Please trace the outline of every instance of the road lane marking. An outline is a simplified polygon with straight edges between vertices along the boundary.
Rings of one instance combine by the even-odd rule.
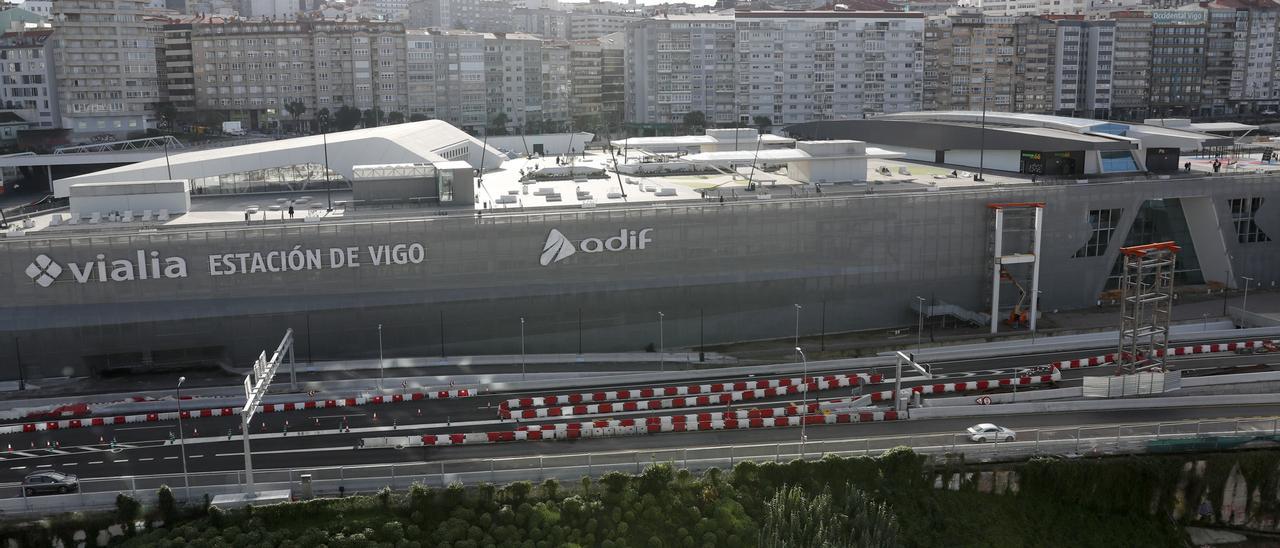
[[[363,413],[355,413],[357,414],[333,415],[313,417],[315,419],[332,419],[336,418],[359,417],[364,417],[367,415]]]
[[[138,461],[140,462],[147,461],[151,461],[155,459],[150,457],[145,457],[143,458],[139,458]]]
[[[52,464],[41,464],[36,466],[38,467],[36,468],[47,468],[52,467]]]
[[[310,452],[329,451],[354,451],[353,445],[342,445],[344,446],[313,448],[292,449],[286,450],[260,451],[253,451],[252,455],[273,454],[290,454]],[[238,456],[243,456],[243,452],[236,452],[234,453],[221,453],[214,455],[215,457]]]
[[[46,449],[46,450],[55,454],[55,455],[59,455],[70,454],[70,452],[68,451],[64,451],[59,449],[55,449],[49,448],[51,449]]]
[[[16,466],[9,469],[14,470],[22,470],[28,468],[25,466]]]
[[[157,429],[172,429],[172,426],[162,425],[158,425],[156,426],[149,426],[127,427],[116,428],[115,430],[120,431],[138,430]]]
[[[188,458],[199,458],[203,457],[203,455],[192,455]]]
[[[86,463],[90,465],[97,464],[101,464],[104,462],[102,461],[89,461],[91,462]]]
[[[79,463],[72,462],[68,462],[70,463],[63,463],[63,466],[74,466],[78,464]]]
[[[179,457],[175,456],[168,456],[164,457],[164,460],[175,460]]]

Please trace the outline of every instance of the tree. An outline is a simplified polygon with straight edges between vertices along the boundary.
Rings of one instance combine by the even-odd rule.
[[[178,517],[178,508],[176,499],[171,489],[166,485],[162,485],[157,493],[157,506],[163,520],[167,526],[171,528],[176,527]]]
[[[761,115],[757,115],[752,118],[754,124],[759,128],[760,133],[766,133],[772,125],[772,121],[770,117]]]
[[[387,122],[390,124],[400,124],[405,122],[405,115],[401,112],[397,111],[393,111],[387,114]]]
[[[172,131],[176,130],[178,112],[175,105],[171,102],[163,102],[156,105],[156,111],[157,117],[160,123],[158,128]]]
[[[347,131],[352,129],[362,121],[362,114],[360,110],[343,104],[336,112],[334,116],[334,124],[339,131]]]
[[[883,548],[897,545],[897,526],[895,518],[887,508],[870,500],[859,489],[847,484],[842,500],[835,502],[828,486],[819,496],[811,497],[800,486],[790,485],[780,488],[766,505],[766,514],[758,544],[763,548]]]
[[[686,113],[683,117],[682,122],[685,127],[689,129],[705,129],[707,125],[706,117],[704,113],[700,111],[693,111]]]
[[[414,122],[428,120],[427,116],[421,113],[414,113],[410,115],[409,121]]]
[[[386,119],[385,114],[380,108],[375,106],[362,112],[362,124],[364,128],[377,127]]]
[[[118,493],[116,500],[116,519],[124,525],[131,535],[136,531],[136,522],[141,512],[141,503],[132,497],[123,493]]]
[[[307,110],[306,104],[301,101],[293,101],[286,104],[285,107],[286,111],[290,114],[294,127],[294,131],[297,131],[298,125],[298,120]]]
[[[494,135],[507,135],[507,125],[509,122],[509,118],[505,112],[500,112],[491,119],[487,129],[488,133]]]
[[[320,132],[327,132],[332,122],[332,116],[328,108],[321,108],[316,112],[315,119],[317,127]]]

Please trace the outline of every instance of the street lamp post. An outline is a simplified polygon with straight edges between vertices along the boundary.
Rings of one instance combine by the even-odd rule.
[[[379,370],[380,374],[379,381],[379,390],[383,390],[384,374],[384,360],[383,347],[382,328],[382,324],[378,324],[379,357]]]
[[[525,342],[525,319],[522,315],[520,318],[520,328],[521,342],[520,346],[521,350],[521,361],[522,381],[526,379],[526,365]]]
[[[979,170],[977,176],[973,179],[980,182],[984,181],[985,155],[985,123],[987,107],[988,81],[988,74],[984,71],[983,77],[981,125],[980,134],[980,155]]]
[[[660,365],[660,371],[665,371],[665,352],[664,329],[664,313],[660,311],[658,312],[659,326],[659,343]]]
[[[918,319],[917,346],[918,348],[922,343],[923,317],[925,299],[919,296],[915,296],[919,304],[918,311]]]
[[[187,462],[185,452],[185,435],[183,429],[181,398],[181,386],[185,380],[185,375],[179,378],[176,390],[176,395],[178,411],[178,416],[180,440],[180,448],[184,481],[185,498],[189,502],[191,497],[187,467]]]
[[[802,349],[796,345],[795,350],[801,359],[802,363],[802,383],[805,388],[802,400],[801,423],[800,452],[801,459],[804,460],[805,456],[805,442],[807,441],[806,428],[807,423],[808,399],[807,368],[807,359]]]
[[[1242,278],[1245,282],[1244,287],[1244,291],[1242,303],[1242,312],[1247,312],[1247,299],[1249,287],[1253,279],[1254,278],[1242,276]]]

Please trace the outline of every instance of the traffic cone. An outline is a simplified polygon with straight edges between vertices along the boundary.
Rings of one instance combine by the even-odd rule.
[[[103,436],[100,436],[100,444],[105,444],[105,440]]]
[[[422,413],[420,408],[418,408],[417,411],[417,416],[420,417],[421,417]]]
[[[372,418],[372,419],[375,423],[378,419],[377,414],[378,413],[374,412]]]
[[[13,450],[12,443],[8,443],[7,446],[7,450],[8,452],[12,452]]]

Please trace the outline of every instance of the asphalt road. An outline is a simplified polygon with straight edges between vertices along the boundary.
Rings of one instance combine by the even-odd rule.
[[[477,469],[487,468],[487,459],[517,456],[545,456],[629,450],[662,451],[679,450],[687,447],[744,444],[794,443],[801,433],[798,428],[677,433],[569,441],[546,441],[429,448],[413,447],[402,449],[353,449],[357,434],[282,438],[252,441],[255,470],[301,468],[382,463],[415,463],[462,460],[473,460]],[[113,478],[127,475],[181,474],[179,445],[137,446],[117,452],[103,451],[81,452],[36,459],[9,459],[0,470],[0,482],[15,482],[34,470],[55,469],[77,474],[82,478]],[[1160,421],[1233,418],[1272,417],[1280,415],[1280,405],[1257,406],[1225,406],[1151,410],[1133,410],[1013,416],[1000,419],[999,424],[1019,431],[1034,428],[1069,428]],[[959,433],[977,420],[963,418],[876,423],[814,426],[806,429],[809,443],[854,437],[925,435]],[[186,447],[189,472],[228,472],[230,477],[244,466],[241,440],[191,444]]]
[[[766,442],[796,436],[785,432],[793,429],[732,431],[692,434],[668,434],[623,438],[450,447],[396,451],[351,449],[360,438],[388,435],[418,435],[424,433],[513,430],[513,421],[498,422],[497,403],[520,394],[507,393],[452,400],[436,400],[258,414],[251,427],[256,467],[317,466],[395,461],[413,462],[535,454],[568,450],[573,452],[688,444],[690,435],[700,436],[697,444]],[[7,435],[0,456],[0,482],[16,481],[29,472],[52,467],[92,478],[180,471],[180,446],[169,441],[170,434],[177,435],[177,421],[161,422]],[[238,416],[184,420],[189,470],[195,472],[243,469]],[[1086,355],[1078,352],[1008,358],[948,361],[931,364],[934,374],[951,379],[1007,377],[1017,368]],[[969,424],[967,420],[819,426],[810,430],[810,439],[919,432],[957,430]],[[1079,414],[1064,418],[1044,416],[1009,418],[1009,425],[1061,425],[1099,420],[1171,420],[1199,415],[1163,410],[1140,414]],[[1179,357],[1174,366],[1189,369],[1252,365],[1266,360],[1261,356],[1218,355]],[[1110,374],[1110,367],[1065,371],[1063,385],[1077,384],[1083,375]],[[687,408],[630,414],[614,414],[610,417],[638,417],[696,412],[700,410]],[[794,397],[749,402],[734,407],[771,407],[794,401]],[[847,388],[820,392],[819,398],[848,396]],[[1280,409],[1259,408],[1249,414],[1274,414]],[[884,383],[869,389],[884,390],[892,386]],[[344,424],[353,430],[349,433],[338,433]],[[567,419],[551,419],[537,422],[563,422]],[[289,434],[282,436],[287,421]]]

